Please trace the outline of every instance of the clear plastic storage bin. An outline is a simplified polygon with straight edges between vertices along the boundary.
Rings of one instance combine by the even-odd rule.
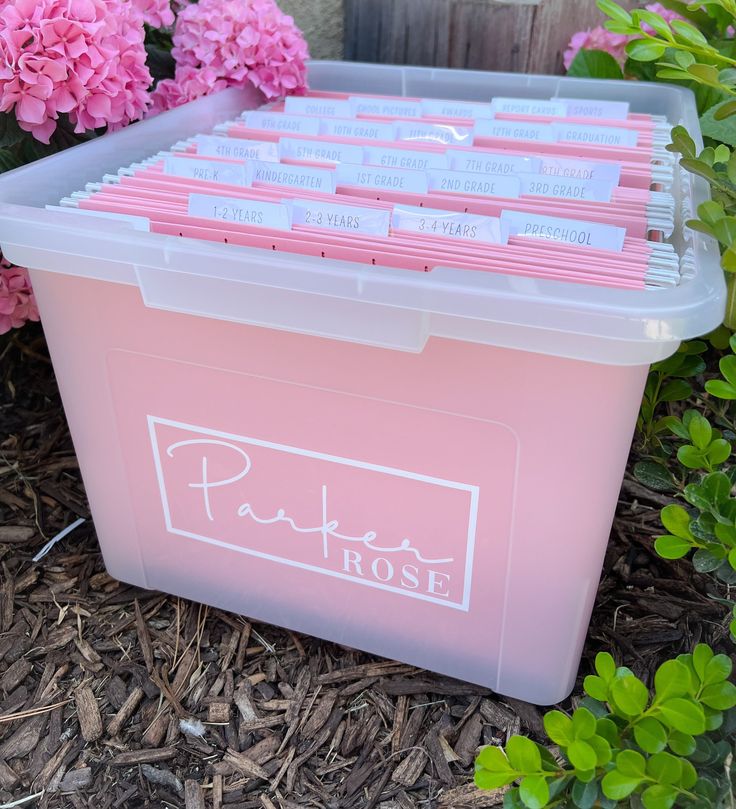
[[[678,288],[628,291],[438,267],[422,274],[140,232],[127,223],[43,209],[79,187],[262,103],[256,92],[228,90],[0,177],[0,243],[7,260],[29,267],[102,550],[109,573],[132,584],[155,588],[490,687],[501,693],[544,705],[564,698],[573,686],[648,367],[676,350],[681,340],[710,331],[722,318],[724,286],[716,243],[676,226],[675,244],[682,253],[691,248],[694,270]],[[692,94],[671,86],[318,61],[309,66],[309,81],[314,89],[488,101],[493,95],[615,99],[699,131]],[[674,192],[682,212],[707,199],[706,183],[677,173]]]

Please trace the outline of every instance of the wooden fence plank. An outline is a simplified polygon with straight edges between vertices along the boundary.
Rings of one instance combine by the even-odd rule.
[[[553,73],[562,70],[562,53],[574,32],[600,24],[603,16],[592,0],[344,0],[345,39],[344,50],[346,59],[359,61],[522,72]],[[635,0],[624,0],[623,4],[632,7],[640,4]]]

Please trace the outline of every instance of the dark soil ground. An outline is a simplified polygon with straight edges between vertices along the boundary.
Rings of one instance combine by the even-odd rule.
[[[41,330],[34,325],[0,339],[0,779],[0,806],[112,808],[163,807],[254,809],[305,807],[380,809],[498,806],[502,796],[478,792],[471,783],[476,748],[522,731],[540,739],[541,713],[536,707],[500,697],[482,689],[166,595],[129,587],[106,575],[89,518],[38,562],[32,560],[46,541],[79,518],[90,515]],[[713,580],[693,573],[690,563],[669,564],[653,554],[651,537],[659,532],[659,510],[670,498],[649,491],[626,476],[580,674],[589,673],[596,652],[605,648],[641,676],[649,676],[659,663],[703,640],[732,654],[723,608],[714,599]],[[185,733],[180,720],[199,720]]]

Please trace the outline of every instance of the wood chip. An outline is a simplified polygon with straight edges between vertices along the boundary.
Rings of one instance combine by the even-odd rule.
[[[82,768],[70,770],[65,774],[59,785],[59,791],[64,792],[73,792],[85,790],[92,784],[92,769],[88,767],[82,767]]]
[[[79,688],[75,691],[74,696],[77,709],[77,716],[83,738],[88,742],[92,742],[100,738],[103,732],[102,720],[96,698],[90,686],[86,685]]]
[[[127,767],[134,766],[145,763],[152,763],[169,760],[176,757],[177,753],[177,749],[173,747],[163,747],[156,749],[148,749],[129,751],[121,753],[115,756],[107,762],[107,766],[118,767]]]
[[[492,790],[480,790],[472,784],[468,784],[444,791],[438,797],[438,807],[448,807],[448,809],[490,809],[503,806],[503,797],[508,788]]]
[[[231,707],[229,703],[216,702],[210,704],[208,708],[208,722],[215,724],[227,724],[230,719],[230,713]]]
[[[136,686],[127,697],[116,714],[110,722],[107,729],[108,734],[112,736],[117,736],[136,710],[144,696],[144,691],[142,687]]]
[[[201,786],[196,780],[189,779],[184,782],[185,809],[205,809],[205,804],[204,795]]]
[[[20,683],[24,681],[33,668],[31,662],[25,658],[20,658],[11,665],[7,669],[0,678],[0,690],[8,693],[14,690]]]
[[[429,757],[423,748],[414,748],[409,751],[407,756],[401,761],[394,771],[391,777],[393,781],[406,787],[412,787],[417,781],[423,772]]]
[[[475,712],[467,721],[464,725],[455,745],[454,751],[463,765],[469,767],[474,761],[480,743],[483,726],[483,722],[479,714]]]
[[[149,632],[142,614],[138,598],[134,600],[135,619],[135,623],[140,649],[149,675],[154,669],[154,655]]]
[[[244,754],[232,749],[228,749],[223,758],[224,761],[247,777],[252,778],[257,778],[265,780],[269,780],[269,773],[260,765]]]
[[[152,783],[162,785],[178,793],[182,792],[184,787],[180,779],[175,776],[173,772],[166,768],[155,767],[149,764],[143,763],[140,768],[143,776]]]

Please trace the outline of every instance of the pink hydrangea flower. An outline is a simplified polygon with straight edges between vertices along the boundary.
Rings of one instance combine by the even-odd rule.
[[[625,35],[617,34],[607,31],[602,25],[595,28],[574,34],[563,56],[564,67],[568,70],[577,53],[582,49],[589,50],[601,50],[610,54],[622,67],[626,59],[625,47],[631,37]],[[644,6],[647,10],[658,14],[669,22],[676,19],[682,19],[681,15],[671,10],[667,9],[659,3],[654,3]],[[644,30],[652,34],[651,27],[644,25]]]
[[[270,100],[306,90],[305,61],[308,57],[307,44],[292,18],[282,13],[274,0],[201,0],[184,7],[179,13],[174,31],[172,52],[177,64],[175,79],[161,82],[154,92],[153,113],[170,108],[205,93],[200,92],[204,82],[209,83],[208,93],[223,86],[242,86],[249,81]],[[196,77],[196,71],[203,71],[203,78]]]
[[[563,59],[565,70],[569,68],[577,53],[581,50],[600,50],[610,54],[621,65],[625,60],[625,46],[629,39],[626,35],[622,35],[611,33],[600,25],[592,29],[574,34],[564,54]]]
[[[154,28],[159,28],[173,25],[174,21],[174,13],[168,0],[132,0],[133,4],[137,9],[145,23]]]
[[[60,114],[67,113],[77,132],[105,126],[116,129],[142,116],[150,103],[147,91],[152,81],[146,62],[143,21],[155,13],[163,19],[167,10],[156,0],[8,0],[0,1],[0,113],[14,111],[20,126],[47,144]]]
[[[22,327],[27,321],[39,321],[39,313],[26,268],[11,265],[4,259],[0,258],[0,334],[7,333],[10,329]]]
[[[225,79],[218,78],[208,69],[198,70],[189,66],[177,68],[175,79],[168,79],[160,81],[152,95],[153,104],[148,113],[149,117],[166,110],[175,108],[187,102],[208,94],[225,88],[229,85]]]

